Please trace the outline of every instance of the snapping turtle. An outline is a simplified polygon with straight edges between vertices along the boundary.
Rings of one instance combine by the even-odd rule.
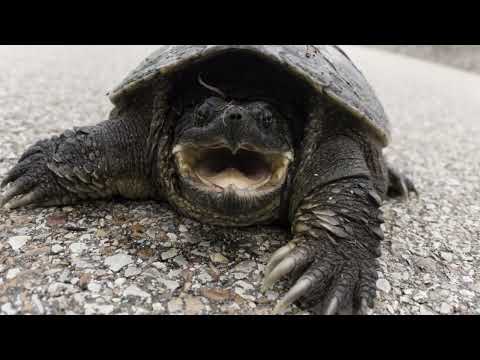
[[[388,121],[382,106],[364,77],[343,51],[336,46],[184,45],[163,47],[148,58],[109,94],[114,106],[108,120],[95,126],[75,128],[53,138],[37,142],[27,150],[2,182],[2,187],[11,184],[0,203],[10,208],[31,205],[43,206],[72,204],[85,200],[107,198],[117,195],[132,199],[152,199],[169,202],[178,212],[202,222],[223,226],[243,226],[272,223],[289,225],[294,240],[275,252],[265,270],[264,288],[268,288],[287,274],[295,283],[278,303],[274,311],[281,312],[294,302],[316,313],[363,313],[373,305],[376,289],[376,259],[380,254],[380,243],[383,238],[381,204],[388,195],[406,196],[415,189],[411,182],[386,164],[382,152],[390,137]]]

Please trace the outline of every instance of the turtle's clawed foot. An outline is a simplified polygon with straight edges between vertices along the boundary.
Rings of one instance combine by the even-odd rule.
[[[18,164],[10,170],[6,177],[1,184],[1,188],[6,187],[9,183],[9,187],[0,199],[0,206],[6,205],[6,207],[12,209],[34,203],[41,200],[45,194],[42,188],[41,182],[47,180],[42,178],[42,169],[38,164],[42,162],[42,155],[34,152],[30,157],[26,157],[24,160],[20,160]]]
[[[336,253],[336,249],[321,245],[313,240],[304,239],[304,241],[294,241],[277,251],[272,257],[265,270],[264,289],[270,288],[276,281],[288,275],[297,281],[275,306],[274,313],[279,314],[284,312],[291,304],[298,302],[301,306],[315,313],[328,315],[337,314],[366,314],[373,305],[376,289],[376,281],[377,277],[375,259],[362,260],[348,259]]]
[[[19,161],[7,174],[5,178],[0,185],[3,190],[8,184],[8,188],[0,198],[0,207],[4,206],[9,209],[13,209],[29,205],[45,205],[54,204],[57,197],[62,194],[61,188],[57,186],[55,179],[47,167],[47,157],[45,153],[48,146],[48,142],[43,141],[29,148],[22,156]]]
[[[399,197],[405,200],[408,200],[410,193],[414,193],[418,197],[419,194],[415,186],[411,180],[407,177],[399,172],[395,169],[389,166],[388,171],[388,177],[389,181],[388,196],[393,198],[394,197]]]

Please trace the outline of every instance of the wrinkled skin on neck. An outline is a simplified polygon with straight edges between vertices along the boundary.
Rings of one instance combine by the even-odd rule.
[[[176,124],[171,150],[172,160],[175,173],[175,193],[169,200],[180,212],[204,222],[225,226],[246,226],[254,224],[271,222],[279,217],[282,206],[282,197],[287,183],[289,169],[294,159],[292,139],[287,120],[272,103],[264,100],[235,101],[212,96],[199,100],[184,109]]]

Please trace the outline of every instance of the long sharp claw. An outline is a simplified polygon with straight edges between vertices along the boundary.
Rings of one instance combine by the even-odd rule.
[[[287,257],[287,258],[283,260],[265,277],[262,289],[265,291],[271,288],[275,283],[277,281],[290,272],[294,269],[295,265],[295,260],[292,258]]]
[[[1,189],[5,188],[10,181],[10,180],[7,176],[0,184],[0,189]]]
[[[266,266],[264,274],[267,276],[274,269],[276,265],[286,257],[296,246],[293,242],[291,242],[277,250],[271,257],[271,258]]]
[[[415,186],[411,180],[407,178],[405,180],[407,188],[409,192],[413,192],[418,199],[419,195],[419,194]]]
[[[16,208],[25,206],[36,202],[40,199],[41,199],[43,195],[41,192],[37,191],[33,191],[17,199],[11,201],[7,204],[7,208],[10,209],[16,209]]]
[[[405,201],[408,201],[410,197],[409,191],[405,183],[405,182],[402,181],[401,184],[403,196],[402,196]]]
[[[37,146],[33,146],[25,151],[21,156],[18,161],[21,162],[30,157],[36,154],[40,153],[40,154],[42,153],[41,148]]]
[[[368,315],[370,307],[369,307],[367,299],[363,298],[360,303],[359,310],[358,308],[357,314],[360,315]]]
[[[7,203],[14,197],[24,192],[26,188],[24,183],[18,183],[20,184],[13,185],[7,190],[3,196],[0,201],[0,206],[4,206]]]
[[[15,181],[21,173],[19,174],[18,175],[19,171],[15,168],[14,169],[10,171],[2,181],[0,184],[0,189],[2,189],[6,187],[7,185],[13,181]]]
[[[273,311],[274,314],[281,314],[293,303],[306,293],[310,288],[312,284],[312,281],[306,278],[304,279],[300,279],[276,305]]]
[[[324,312],[325,315],[332,315],[336,314],[337,310],[338,310],[339,302],[338,298],[335,296],[330,302],[326,308]]]

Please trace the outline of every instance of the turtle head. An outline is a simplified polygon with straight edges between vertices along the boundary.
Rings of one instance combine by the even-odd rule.
[[[172,149],[181,195],[192,206],[223,218],[228,217],[243,218],[254,217],[258,220],[259,213],[273,212],[280,202],[282,188],[286,180],[289,166],[293,160],[294,155],[288,123],[272,103],[264,100],[234,101],[219,97],[208,97],[185,109],[175,130],[174,144]]]

